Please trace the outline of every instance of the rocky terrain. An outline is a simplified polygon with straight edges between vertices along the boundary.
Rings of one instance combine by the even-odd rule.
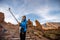
[[[34,23],[32,21],[31,22],[29,18],[28,20],[28,22],[27,29],[28,27],[26,35],[26,40],[60,40],[59,37],[60,39],[60,22],[48,22],[44,24],[40,24],[40,23],[37,19],[35,22],[36,26],[32,24]],[[1,11],[0,13],[0,24],[4,27],[2,28],[8,30],[2,34],[5,34],[1,36],[3,37],[1,38],[0,39],[1,40],[19,40],[20,39],[19,34],[20,32],[19,31],[20,29],[18,25],[17,24],[15,25],[11,23],[8,22],[7,24],[4,20],[5,18],[3,13]]]

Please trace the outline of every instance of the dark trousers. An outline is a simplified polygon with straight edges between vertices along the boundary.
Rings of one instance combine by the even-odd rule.
[[[21,32],[20,35],[20,40],[25,40],[26,34],[26,32]]]

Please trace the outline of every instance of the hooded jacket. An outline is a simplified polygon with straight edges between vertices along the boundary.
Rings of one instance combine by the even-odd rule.
[[[20,24],[21,28],[21,32],[26,32],[27,30],[27,20],[25,18]]]

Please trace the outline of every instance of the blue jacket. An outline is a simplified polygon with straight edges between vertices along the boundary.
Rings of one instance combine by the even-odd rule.
[[[21,32],[26,32],[27,30],[27,22],[25,18],[20,24],[21,28]]]

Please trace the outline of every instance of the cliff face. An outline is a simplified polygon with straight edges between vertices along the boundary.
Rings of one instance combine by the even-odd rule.
[[[54,30],[55,29],[59,29],[60,27],[60,22],[48,22],[42,25],[44,30],[50,30],[50,29]]]
[[[51,22],[41,25],[40,23],[37,19],[36,22],[35,20],[36,26],[34,26],[32,20],[31,22],[29,18],[27,28],[27,34],[26,32],[27,36],[26,34],[26,40],[50,40],[42,35],[45,35],[46,34],[46,30],[53,30],[54,29],[55,30],[60,28],[60,23],[49,23]],[[7,40],[19,40],[20,36],[19,38],[19,30],[20,30],[18,25],[17,24],[15,25],[10,23],[6,23],[4,20],[4,14],[0,12],[0,24],[4,27],[2,28],[7,30],[4,34],[3,36],[4,40],[6,39]],[[48,33],[50,32],[52,31],[48,31]]]
[[[4,26],[3,27],[1,33],[0,31],[1,37],[0,35],[0,40],[6,40],[4,39],[9,40],[10,40],[15,37],[18,38],[19,38],[19,27],[20,26],[9,23],[7,23],[4,21],[5,17],[4,13],[0,12],[0,25]],[[0,27],[0,29],[1,29],[1,28]],[[7,31],[4,31],[5,30]]]
[[[4,18],[4,13],[0,12],[0,23],[3,22],[5,17]]]

